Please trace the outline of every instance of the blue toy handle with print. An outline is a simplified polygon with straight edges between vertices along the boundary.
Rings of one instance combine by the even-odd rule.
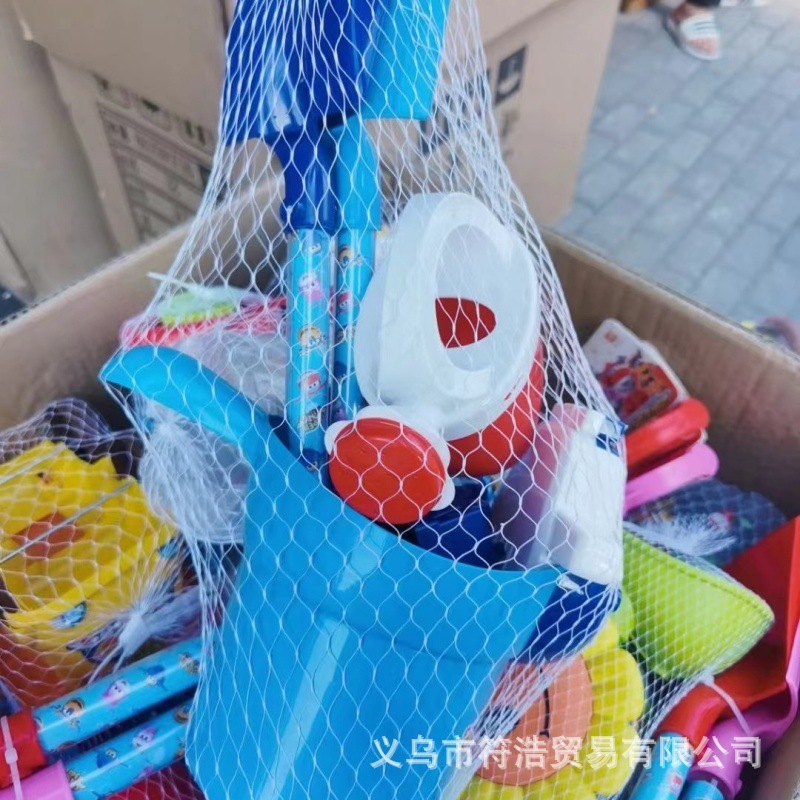
[[[110,729],[118,724],[162,703],[169,698],[178,696],[194,688],[198,682],[201,654],[201,641],[195,638],[154,654],[119,672],[94,682],[82,689],[32,712],[38,732],[39,744],[44,752],[54,754],[69,744],[87,739]]]
[[[102,372],[105,381],[134,391],[201,424],[240,447],[254,470],[248,491],[243,561],[198,690],[198,712],[190,727],[186,761],[209,800],[242,796],[290,800],[302,796],[346,797],[355,800],[390,797],[400,800],[437,795],[449,774],[446,763],[434,769],[375,769],[374,738],[398,739],[397,759],[403,762],[420,731],[439,741],[461,737],[488,701],[505,664],[524,652],[563,571],[547,565],[519,571],[485,569],[455,562],[412,545],[358,514],[322,485],[282,444],[263,412],[217,376],[186,355],[167,348],[135,348],[115,357]]]
[[[331,237],[327,232],[307,229],[299,231],[290,241],[287,273],[289,282],[289,368],[286,403],[286,412],[293,438],[293,448],[309,467],[324,472],[327,459],[324,443],[324,434],[329,406],[329,369],[328,360],[330,331],[329,302],[331,290]]]
[[[378,160],[364,124],[366,119],[424,119],[430,113],[450,0],[310,0],[299,10],[291,0],[240,0],[228,41],[228,67],[224,95],[222,138],[229,146],[260,138],[270,146],[283,167],[285,192],[282,213],[290,240],[288,265],[290,354],[287,377],[287,410],[294,452],[325,477],[324,431],[330,401],[337,419],[352,417],[364,404],[354,372],[353,337],[359,306],[374,269],[375,234],[380,226],[380,177]],[[330,349],[320,344],[317,356],[302,351],[301,338],[313,331],[327,340],[329,325],[322,325],[318,307],[309,308],[299,281],[312,279],[330,301],[330,273],[322,259],[308,257],[307,234],[315,231],[314,245],[330,254],[330,237],[339,232],[333,391],[328,383]]]
[[[691,768],[694,754],[690,743],[683,735],[676,733],[665,733],[656,740],[651,756],[651,763],[644,767],[629,795],[632,800],[678,800],[681,796]]]
[[[134,785],[141,780],[169,766],[183,757],[185,751],[187,727],[190,717],[190,705],[186,703],[178,706],[123,733],[96,748],[67,761],[64,765],[73,795],[74,800],[96,800],[108,797]]]
[[[332,414],[334,421],[352,419],[365,404],[355,373],[354,340],[359,309],[374,271],[376,235],[381,225],[381,201],[379,181],[379,166],[373,143],[361,117],[353,117],[334,132],[337,145],[337,155],[333,175],[333,184],[341,215],[341,223],[337,244],[337,282],[334,300],[335,342],[333,353],[334,384]]]

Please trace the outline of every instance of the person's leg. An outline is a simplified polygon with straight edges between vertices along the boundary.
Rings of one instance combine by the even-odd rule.
[[[719,33],[713,18],[712,10],[720,6],[722,0],[692,0],[692,2],[683,2],[670,13],[668,20],[668,28],[680,46],[688,53],[702,59],[713,60],[719,57],[720,52]]]

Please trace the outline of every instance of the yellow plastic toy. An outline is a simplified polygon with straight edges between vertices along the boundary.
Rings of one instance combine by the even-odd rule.
[[[631,756],[640,742],[635,725],[645,709],[644,683],[636,660],[618,645],[629,636],[632,623],[629,603],[624,603],[589,646],[564,669],[549,687],[547,701],[535,702],[508,737],[511,747],[505,760],[491,756],[461,796],[462,800],[595,800],[599,796],[612,795],[621,790],[634,770],[636,762]],[[525,757],[517,743],[535,739],[538,747],[528,752],[545,753],[546,759],[533,767],[525,766]],[[558,736],[575,737],[579,735],[581,744],[569,753],[554,751],[553,744]],[[537,704],[542,706],[545,715],[540,714]],[[542,719],[547,720],[542,731]]]
[[[119,476],[108,456],[90,465],[62,444],[43,442],[0,467],[0,577],[3,583],[7,633],[22,647],[44,654],[48,663],[56,663],[60,674],[84,677],[116,646],[116,637],[125,622],[124,613],[154,586],[176,580],[176,565],[172,561],[175,530],[150,512],[141,486],[133,479]]]

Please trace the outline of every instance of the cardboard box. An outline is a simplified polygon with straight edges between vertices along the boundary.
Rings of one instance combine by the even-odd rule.
[[[235,0],[59,0],[57,13],[51,0],[13,0],[26,35],[46,49],[50,55],[77,68],[100,76],[109,83],[119,85],[159,106],[215,131],[225,65],[224,43]]]
[[[124,249],[161,232],[198,206],[196,198],[171,181],[176,173],[160,164],[158,175],[142,178],[143,150],[173,151],[168,160],[192,161],[191,172],[208,173],[207,143],[213,146],[224,72],[224,43],[236,0],[170,0],[168,15],[161,0],[62,0],[63,12],[54,15],[49,0],[14,0],[28,35],[50,51],[57,80],[89,159],[116,243]],[[477,0],[487,57],[489,78],[504,157],[539,224],[553,224],[569,208],[618,7],[617,0]],[[416,132],[420,147],[447,149],[448,133],[436,129],[435,121]],[[133,124],[147,129],[149,142],[121,158],[119,137],[123,127],[135,139]],[[180,134],[184,130],[194,131],[204,142],[199,151]]]
[[[505,162],[539,225],[553,225],[570,209],[578,176],[586,139],[604,69],[619,5],[617,0],[485,0],[478,3],[493,95],[494,108]]]
[[[704,401],[711,411],[710,443],[721,456],[721,478],[764,494],[789,515],[800,515],[800,494],[797,490],[797,476],[800,472],[800,358],[760,342],[744,329],[697,306],[550,233],[546,239],[579,334],[584,340],[606,316],[613,316],[659,348],[692,393]],[[80,396],[96,405],[111,420],[123,421],[120,411],[95,377],[117,346],[118,329],[124,320],[140,312],[152,296],[155,287],[147,272],[167,272],[184,240],[186,229],[176,229],[165,237],[124,257],[0,329],[0,374],[7,376],[0,398],[0,429],[24,421],[49,401],[68,396]],[[769,800],[790,800],[793,781],[769,775],[770,786],[781,785],[787,794],[772,792],[754,795]],[[220,231],[221,242],[230,238],[231,230]]]
[[[110,229],[118,248],[124,251],[157,237],[191,217],[199,206],[212,162],[225,64],[225,39],[235,0],[123,0],[64,0],[55,14],[50,0],[13,0],[26,35],[48,51],[56,81],[86,155]]]
[[[4,100],[4,112],[0,118],[0,283],[28,301],[46,296],[85,276],[89,271],[107,262],[114,252],[81,147],[70,124],[69,116],[59,97],[43,51],[36,45],[24,40],[9,0],[0,0],[0,95]]]
[[[750,490],[760,491],[790,515],[800,514],[800,494],[797,490],[797,477],[800,472],[800,359],[759,341],[747,331],[556,236],[548,234],[547,241],[580,336],[584,340],[605,317],[613,316],[658,347],[693,395],[705,401],[711,413],[710,444],[717,450],[722,464],[721,477]],[[186,234],[182,228],[125,257],[0,329],[0,374],[7,376],[0,398],[0,429],[27,419],[44,404],[59,397],[78,395],[108,410],[114,406],[95,376],[116,347],[118,330],[123,321],[141,311],[155,291],[147,272],[167,272]],[[229,230],[220,232],[221,242],[231,237]]]

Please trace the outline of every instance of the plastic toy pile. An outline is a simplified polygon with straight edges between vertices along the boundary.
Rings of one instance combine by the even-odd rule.
[[[469,0],[240,0],[230,34],[219,148],[202,209],[169,275],[159,275],[155,300],[120,331],[120,348],[101,375],[135,428],[116,434],[79,401],[66,401],[4,437],[0,455],[3,532],[3,674],[10,714],[2,722],[6,761],[0,768],[0,799],[132,797],[301,800],[596,798],[628,794],[637,800],[697,795],[735,797],[745,761],[725,744],[756,731],[766,746],[778,740],[797,711],[795,545],[798,529],[765,499],[716,480],[717,458],[706,441],[707,409],[689,395],[655,349],[611,319],[581,348],[545,246],[503,164],[491,113],[476,13]],[[279,206],[284,232],[271,238],[262,220]]]
[[[98,414],[79,400],[68,400],[48,406],[39,416],[0,435],[0,513],[3,537],[0,565],[3,587],[3,620],[0,631],[4,758],[0,762],[0,798],[169,798],[174,788],[193,785],[184,768],[177,763],[183,751],[191,698],[197,683],[201,651],[199,586],[180,532],[152,512],[137,478],[140,444],[133,431],[113,432]]]

